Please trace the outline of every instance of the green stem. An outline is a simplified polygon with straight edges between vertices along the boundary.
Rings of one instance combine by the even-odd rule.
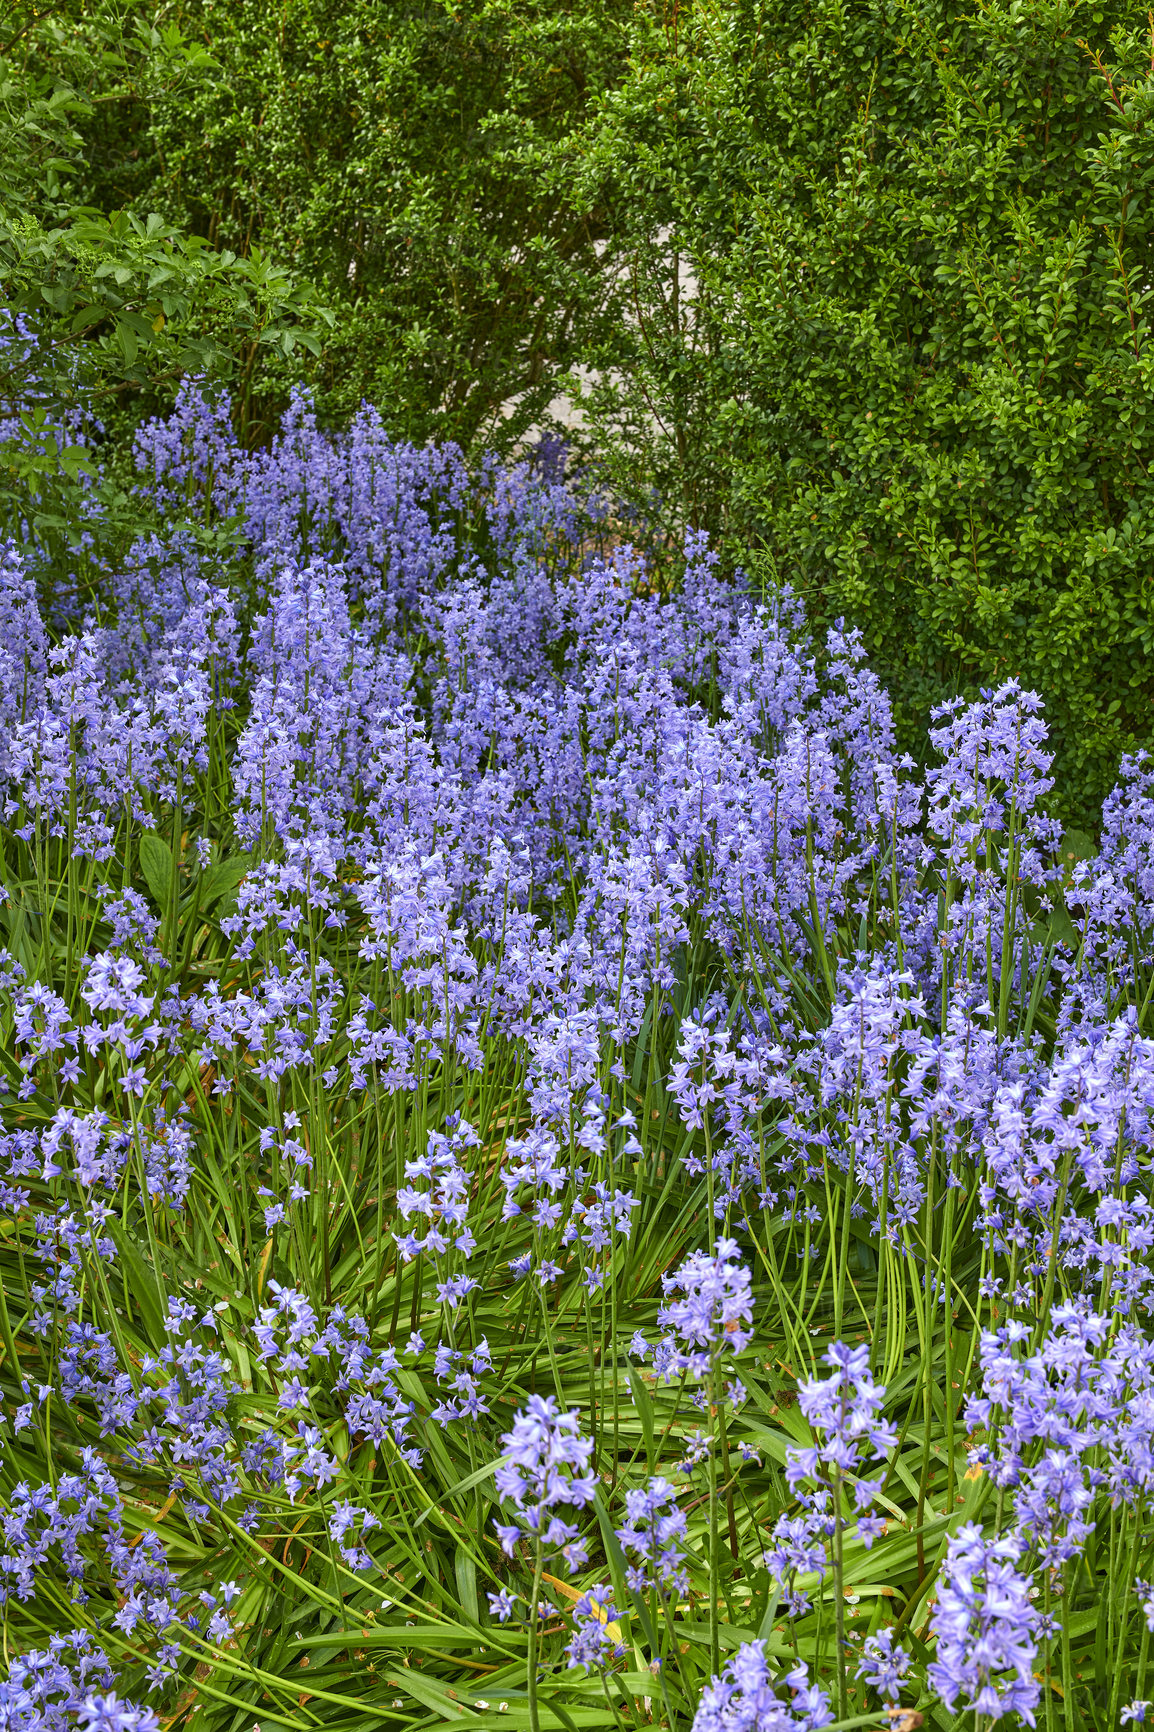
[[[539,1600],[543,1573],[543,1555],[541,1542],[539,1537],[536,1544],[534,1575],[530,1613],[528,1648],[528,1664],[527,1683],[530,1732],[540,1732],[540,1725],[538,1701],[538,1677]]]

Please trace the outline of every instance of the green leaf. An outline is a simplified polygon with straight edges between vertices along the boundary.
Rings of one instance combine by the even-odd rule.
[[[231,856],[208,867],[201,876],[199,890],[200,908],[206,912],[212,909],[216,903],[233,895],[252,865],[251,857],[247,854]]]
[[[476,1623],[480,1624],[476,1562],[473,1556],[465,1547],[458,1545],[455,1554],[455,1572],[459,1601],[463,1610]]]
[[[172,852],[167,843],[154,831],[143,831],[138,840],[138,855],[143,876],[156,907],[162,915],[166,912],[171,892],[174,864]]]
[[[1098,849],[1094,838],[1085,831],[1077,829],[1068,829],[1063,834],[1059,849],[1059,856],[1064,866],[1069,866],[1079,861],[1091,860],[1097,855]]]
[[[162,1347],[165,1341],[164,1308],[159,1287],[153,1272],[145,1261],[130,1232],[114,1215],[107,1224],[107,1229],[117,1248],[119,1260],[128,1288],[139,1309],[142,1323],[154,1347]]]
[[[629,1365],[628,1372],[631,1392],[642,1430],[645,1445],[647,1462],[651,1463],[655,1462],[655,1435],[653,1405],[650,1395],[636,1367]]]
[[[494,1473],[498,1462],[494,1461],[459,1480],[454,1480],[452,1486],[453,1494],[458,1497],[480,1484]],[[431,1504],[412,1522],[414,1532],[422,1526],[432,1515],[441,1513],[437,1506]]]

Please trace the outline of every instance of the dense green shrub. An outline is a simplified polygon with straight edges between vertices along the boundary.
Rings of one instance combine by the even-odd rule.
[[[103,481],[93,493],[95,462],[86,445],[128,419],[141,404],[168,394],[188,374],[227,382],[242,355],[272,357],[297,366],[301,352],[319,352],[319,334],[331,315],[318,307],[309,285],[253,247],[240,256],[182,228],[148,205],[123,210],[96,198],[83,132],[104,109],[136,101],[141,91],[172,99],[203,74],[206,52],[171,25],[162,30],[124,17],[114,2],[99,0],[74,20],[63,12],[8,14],[9,37],[0,44],[0,531],[62,547],[91,542],[96,529],[134,532],[140,513]]]
[[[1108,0],[930,0],[707,0],[636,18],[630,77],[604,101],[582,149],[584,196],[606,208],[621,315],[597,357],[605,377],[589,398],[621,483],[639,492],[656,485],[682,515],[723,531],[735,556],[800,587],[816,625],[845,613],[863,628],[874,662],[897,695],[907,739],[915,744],[934,701],[1014,674],[1043,693],[1059,747],[1060,789],[1067,816],[1088,814],[1109,784],[1120,750],[1150,736],[1154,429],[1151,420],[1152,40],[1132,9]]]
[[[602,215],[595,204],[578,215],[566,194],[566,144],[597,93],[622,72],[631,0],[471,0],[463,5],[440,0],[290,0],[272,9],[259,0],[182,0],[173,14],[185,35],[212,56],[213,69],[179,88],[155,89],[101,108],[87,130],[94,202],[137,209],[154,206],[215,245],[246,255],[255,243],[315,284],[339,318],[312,381],[323,413],[339,418],[371,399],[397,435],[472,440],[507,416],[509,436],[536,422],[553,393],[556,370],[579,360],[596,327]],[[254,350],[245,368],[242,414],[251,437],[258,438],[285,395],[292,368],[265,366]]]

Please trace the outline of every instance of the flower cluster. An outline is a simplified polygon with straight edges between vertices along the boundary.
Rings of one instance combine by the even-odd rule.
[[[930,1625],[937,1646],[928,1676],[947,1708],[953,1710],[958,1702],[989,1722],[1018,1715],[1032,1726],[1041,1692],[1035,1672],[1038,1642],[1046,1621],[1031,1600],[1028,1580],[1016,1567],[1024,1552],[1020,1541],[1010,1534],[990,1539],[974,1524],[968,1522],[950,1540],[941,1585]]]
[[[817,1732],[835,1720],[827,1692],[810,1682],[807,1666],[799,1663],[786,1672],[774,1674],[767,1659],[765,1641],[759,1640],[741,1645],[720,1676],[714,1678],[703,1694],[693,1722],[693,1732]],[[781,1695],[778,1685],[782,1685],[789,1695]]]
[[[842,1521],[843,1491],[851,1493],[855,1533],[867,1550],[885,1530],[885,1521],[875,1513],[875,1504],[883,1489],[883,1477],[866,1478],[861,1471],[868,1460],[885,1456],[898,1441],[896,1430],[881,1417],[885,1391],[869,1374],[869,1348],[834,1343],[825,1356],[832,1370],[828,1378],[803,1380],[798,1389],[799,1406],[817,1441],[808,1447],[789,1447],[785,1478],[802,1506],[798,1516],[781,1515],[774,1527],[772,1544],[763,1555],[771,1574],[788,1585],[786,1608],[795,1615],[809,1609],[809,1595],[798,1586],[797,1577],[812,1574],[824,1579],[828,1557],[827,1543]]]
[[[684,1511],[677,1506],[675,1488],[662,1478],[654,1477],[645,1488],[630,1489],[625,1495],[626,1525],[617,1529],[617,1537],[627,1558],[631,1558],[625,1577],[633,1592],[644,1594],[654,1587],[660,1592],[671,1590],[685,1592],[688,1587],[688,1576],[685,1568],[687,1521]]]
[[[597,1483],[589,1467],[593,1442],[581,1434],[577,1412],[560,1413],[554,1398],[533,1396],[501,1441],[502,1459],[496,1471],[497,1489],[503,1501],[512,1506],[513,1522],[495,1523],[503,1550],[510,1557],[524,1537],[541,1556],[559,1551],[571,1569],[577,1569],[588,1557],[588,1548],[575,1524],[552,1512],[562,1508],[582,1509],[592,1503]]]
[[[659,1376],[669,1378],[686,1373],[696,1378],[712,1377],[723,1355],[740,1353],[751,1341],[752,1296],[750,1272],[739,1260],[740,1254],[736,1240],[721,1238],[714,1253],[694,1252],[674,1273],[662,1277],[665,1302],[658,1313],[658,1322],[667,1332],[654,1351],[655,1368]]]
[[[569,1666],[602,1669],[609,1659],[622,1657],[626,1650],[612,1626],[618,1612],[612,1601],[610,1588],[605,1584],[597,1584],[579,1596],[573,1608],[574,1629],[566,1651]]]
[[[1154,759],[1125,759],[1092,858],[1073,861],[1046,809],[1053,779],[1041,702],[1013,681],[936,713],[926,768],[899,754],[889,699],[848,625],[815,642],[787,589],[759,599],[695,530],[660,569],[623,538],[628,521],[550,452],[508,464],[394,442],[371,407],[331,434],[299,391],[266,450],[242,449],[225,408],[188,385],[136,442],[151,523],[114,565],[57,572],[36,531],[0,547],[0,1278],[7,1413],[0,1579],[10,1661],[0,1713],[19,1725],[152,1732],[152,1695],[181,1689],[208,1650],[237,1646],[286,1721],[302,1707],[262,1603],[270,1585],[366,1628],[370,1586],[484,1624],[478,1569],[498,1625],[529,1602],[536,1641],[545,1565],[613,1578],[577,1582],[567,1658],[610,1684],[618,1639],[649,1652],[660,1691],[726,1599],[719,1552],[784,1606],[799,1653],[851,1622],[847,1556],[912,1594],[932,1564],[911,1559],[940,1522],[938,1596],[909,1657],[880,1618],[837,1662],[891,1707],[907,1681],[956,1711],[1029,1722],[1057,1644],[1036,1603],[1100,1585],[1110,1556],[1119,1684],[1081,1717],[1141,1719],[1148,1690],[1154,1419]],[[825,1724],[829,1704],[772,1631],[732,1652],[700,1703],[699,1732]],[[498,1456],[499,1548],[483,1541],[487,1473]],[[1067,1609],[1078,1691],[1102,1692]],[[251,1706],[223,1662],[216,1683],[231,1719]],[[582,1688],[546,1649],[538,1651],[549,1689]],[[701,1483],[719,1500],[702,1536]]]

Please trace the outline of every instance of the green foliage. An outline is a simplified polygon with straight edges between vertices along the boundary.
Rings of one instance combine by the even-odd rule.
[[[92,119],[98,106],[134,92],[142,58],[158,89],[176,96],[211,63],[204,48],[186,43],[175,27],[162,33],[138,25],[133,46],[115,51],[102,39],[125,22],[108,12],[89,20],[88,39],[69,38],[69,60],[54,67],[104,85],[98,99],[41,72],[32,59],[17,67],[10,58],[0,83],[0,261],[9,313],[30,322],[44,340],[34,348],[6,354],[0,392],[10,403],[24,400],[33,384],[37,392],[78,398],[77,351],[83,349],[83,387],[89,402],[97,380],[154,387],[159,377],[226,372],[240,345],[265,345],[288,357],[299,345],[316,351],[317,335],[299,320],[313,297],[255,247],[246,252],[216,251],[198,235],[185,233],[162,216],[82,202],[85,186],[80,127]]]
[[[98,206],[87,183],[81,130],[101,107],[142,89],[179,95],[211,65],[207,52],[170,25],[162,31],[127,19],[115,6],[87,7],[82,30],[58,16],[28,20],[0,50],[0,267],[6,317],[0,350],[0,513],[8,526],[31,518],[38,533],[54,530],[73,538],[114,507],[111,495],[94,514],[87,481],[95,469],[84,442],[124,397],[156,399],[187,374],[229,379],[243,356],[267,352],[287,361],[300,349],[317,352],[319,328],[330,318],[309,288],[254,246],[243,255],[213,246],[155,212]]]
[[[600,210],[573,211],[566,190],[567,143],[595,97],[620,76],[631,1],[472,0],[468,3],[292,0],[272,10],[258,0],[183,0],[175,15],[186,40],[202,43],[216,65],[212,76],[130,93],[122,103],[100,105],[86,125],[93,199],[138,210],[157,207],[192,232],[245,258],[256,244],[315,284],[339,316],[313,380],[322,412],[336,418],[374,400],[398,436],[510,439],[538,420],[553,394],[556,371],[577,361],[598,327]],[[253,353],[246,358],[240,414],[250,438],[267,431],[293,373],[278,357]]]
[[[1015,674],[1043,694],[1057,742],[1063,812],[1085,822],[1110,784],[1120,751],[1150,738],[1152,369],[1151,40],[1132,9],[1106,0],[998,0],[988,5],[898,0],[704,0],[658,17],[637,14],[629,79],[603,102],[582,146],[582,196],[607,206],[620,317],[595,359],[603,376],[586,397],[621,484],[640,497],[656,486],[679,516],[724,532],[732,555],[769,580],[794,583],[818,626],[844,614],[862,627],[875,665],[896,695],[907,742],[916,746],[932,703]]]
[[[88,183],[81,132],[102,104],[117,104],[139,89],[176,94],[204,72],[209,56],[172,26],[157,30],[102,2],[71,22],[63,11],[41,18],[30,12],[0,47],[0,279],[3,283],[3,325],[0,329],[0,529],[22,540],[27,530],[53,551],[121,547],[148,528],[149,514],[115,470],[101,476],[89,443],[126,419],[120,406],[163,399],[186,374],[227,381],[252,353],[274,353],[284,361],[319,348],[319,331],[332,319],[309,288],[254,247],[243,256],[211,245],[155,212],[97,206]]]

